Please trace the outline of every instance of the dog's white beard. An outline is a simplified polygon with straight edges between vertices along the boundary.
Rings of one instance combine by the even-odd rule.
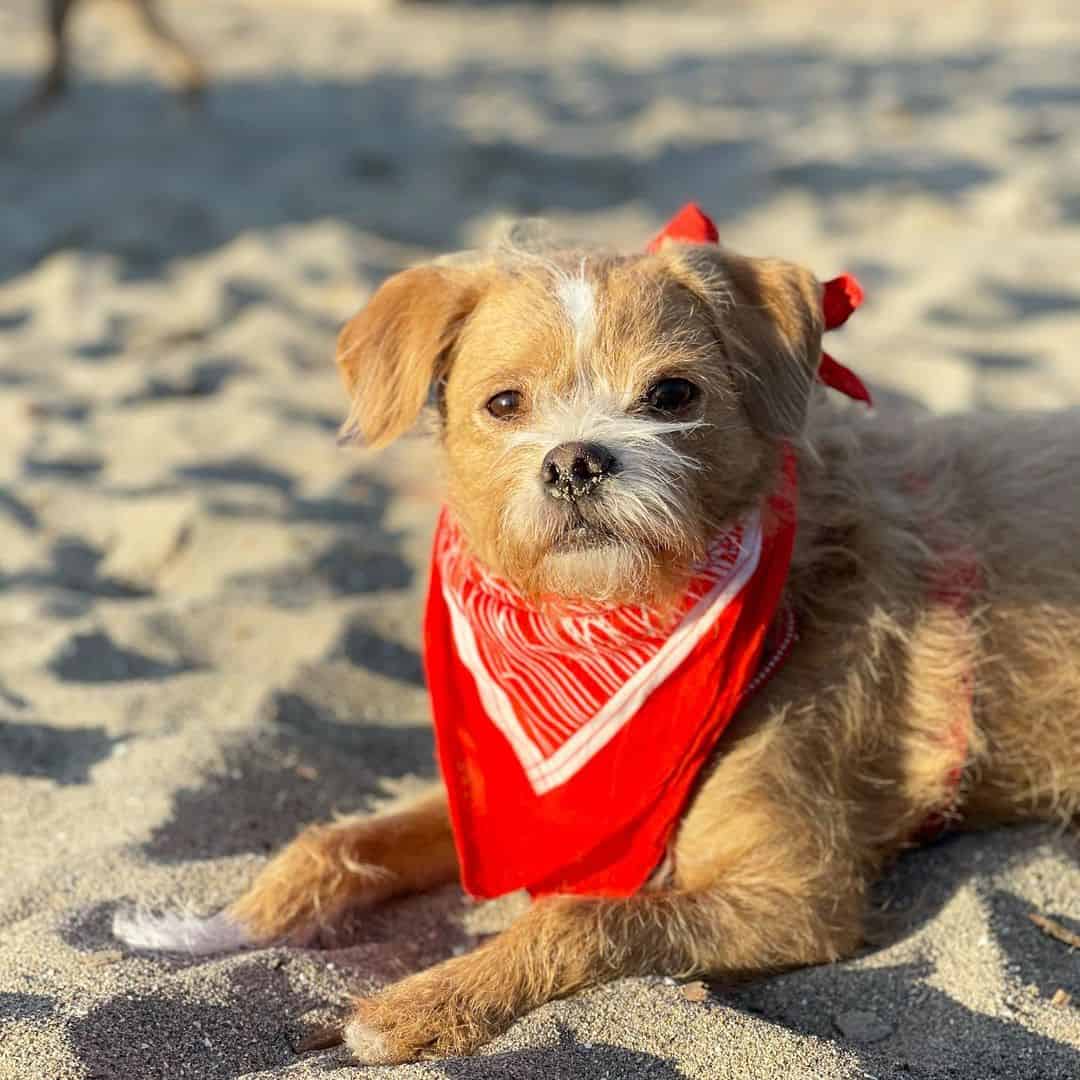
[[[560,596],[581,597],[599,601],[613,600],[642,590],[648,581],[652,566],[652,558],[648,552],[638,547],[622,544],[610,544],[596,548],[573,551],[556,551],[546,556],[543,566],[544,591]]]

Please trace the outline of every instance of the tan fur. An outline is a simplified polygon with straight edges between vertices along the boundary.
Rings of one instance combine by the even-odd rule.
[[[385,284],[368,305],[344,326],[339,337],[337,357],[339,368],[354,405],[345,429],[348,434],[361,436],[371,446],[380,447],[395,439],[413,424],[427,400],[431,387],[443,376],[459,329],[481,295],[484,281],[477,274],[423,267],[400,273]]]
[[[457,861],[443,794],[438,789],[397,812],[364,819],[347,819],[328,825],[310,826],[265,867],[250,890],[229,910],[258,940],[288,940],[301,945],[332,934],[342,915],[398,895],[424,890],[454,879],[457,872]]]
[[[588,552],[552,557],[552,508],[519,492],[534,482],[538,451],[511,438],[531,416],[501,424],[482,411],[489,395],[512,385],[538,410],[545,395],[568,395],[588,410],[620,399],[630,412],[650,380],[669,372],[690,373],[704,390],[696,428],[656,435],[689,459],[667,496],[680,524],[655,537],[629,523],[624,552],[603,553],[626,574],[619,595],[658,599],[674,588],[712,530],[763,496],[774,482],[779,435],[797,440],[801,475],[798,540],[787,592],[799,618],[800,639],[788,664],[736,719],[680,826],[670,883],[623,901],[563,898],[542,899],[513,928],[479,948],[358,1002],[345,1037],[365,1060],[388,1061],[471,1051],[540,1003],[617,976],[638,973],[745,975],[836,959],[860,944],[867,891],[882,868],[951,797],[950,770],[965,763],[960,810],[971,828],[1030,818],[1070,822],[1080,799],[1080,416],[978,417],[924,421],[905,429],[829,407],[809,383],[818,348],[817,286],[802,270],[714,251],[673,248],[651,257],[589,259],[586,269],[598,300],[595,337],[586,350],[577,348],[553,296],[556,275],[578,271],[580,255],[468,271],[441,298],[430,296],[433,270],[393,279],[343,341],[351,381],[374,396],[356,406],[362,427],[385,440],[412,418],[430,377],[444,376],[442,437],[450,478],[449,496],[479,557],[524,587],[540,592],[551,579],[586,596],[598,585]],[[417,809],[387,818],[309,831],[275,860],[231,911],[263,939],[310,936],[352,907],[446,879],[454,872],[444,800],[435,793]],[[934,591],[957,552],[975,558],[981,576],[970,619]],[[956,688],[974,670],[976,691],[961,763],[955,723],[968,721]],[[510,544],[500,506],[529,519]],[[406,387],[397,404],[385,383],[388,374]]]

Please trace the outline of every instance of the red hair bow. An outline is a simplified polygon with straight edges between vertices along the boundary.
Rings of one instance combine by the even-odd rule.
[[[718,231],[712,220],[695,203],[687,203],[648,244],[647,251],[653,253],[659,250],[665,240],[670,239],[687,243],[716,244],[719,239]],[[865,295],[854,275],[844,274],[825,283],[823,293],[824,326],[826,331],[842,326],[862,302]],[[871,395],[865,385],[855,373],[823,351],[818,373],[821,382],[853,399],[872,405]]]

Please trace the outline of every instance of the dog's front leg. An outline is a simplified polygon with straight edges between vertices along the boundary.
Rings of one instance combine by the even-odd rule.
[[[309,827],[279,853],[257,877],[247,892],[228,909],[229,916],[242,926],[255,942],[288,940],[301,945],[321,936],[332,936],[343,915],[396,896],[422,891],[456,879],[457,863],[445,792],[440,786],[401,810],[365,818],[350,818],[335,823]]]
[[[332,940],[340,923],[350,913],[390,898],[435,887],[457,878],[457,863],[445,792],[441,787],[397,811],[307,828],[268,863],[244,895],[222,912],[205,920],[180,914],[117,913],[113,931],[132,947],[205,953],[276,942],[309,944],[316,940]]]
[[[728,890],[647,892],[624,900],[559,897],[539,901],[508,930],[473,952],[410,977],[369,998],[358,1000],[345,1029],[345,1041],[360,1060],[369,1063],[398,1063],[417,1058],[469,1053],[510,1026],[516,1018],[547,1001],[622,976],[652,973],[685,976],[697,973],[765,971],[831,959],[852,946],[858,935],[857,921],[825,919],[813,904],[776,892],[734,888]]]
[[[207,78],[200,62],[190,48],[185,44],[165,21],[152,0],[128,0],[129,7],[147,37],[159,51],[172,76],[178,84],[182,93],[189,103],[196,103],[206,88]]]

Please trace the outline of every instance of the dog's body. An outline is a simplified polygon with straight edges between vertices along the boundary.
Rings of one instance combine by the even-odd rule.
[[[415,270],[392,279],[343,334],[340,360],[356,400],[353,422],[373,443],[387,442],[412,422],[432,382],[438,383],[450,499],[480,560],[528,592],[662,603],[679,585],[711,531],[769,493],[785,442],[799,452],[799,523],[787,594],[798,620],[800,639],[785,666],[735,718],[678,829],[671,877],[624,900],[558,896],[539,900],[511,929],[480,947],[358,1002],[345,1036],[360,1059],[377,1062],[470,1051],[548,999],[619,976],[640,973],[743,975],[835,960],[860,944],[868,889],[888,861],[934,816],[955,808],[968,828],[1035,818],[1069,822],[1080,805],[1080,421],[1076,414],[927,420],[890,432],[884,422],[834,411],[811,386],[820,351],[819,288],[810,276],[786,264],[740,259],[722,251],[672,247],[650,257],[584,260],[579,256]],[[457,863],[444,795],[436,790],[411,808],[381,817],[310,828],[277,857],[201,943],[310,940],[359,907],[455,879]],[[551,447],[566,439],[605,440],[622,468],[567,500],[536,479]],[[941,585],[964,570],[963,603]],[[129,940],[162,944],[138,926],[126,927]]]

